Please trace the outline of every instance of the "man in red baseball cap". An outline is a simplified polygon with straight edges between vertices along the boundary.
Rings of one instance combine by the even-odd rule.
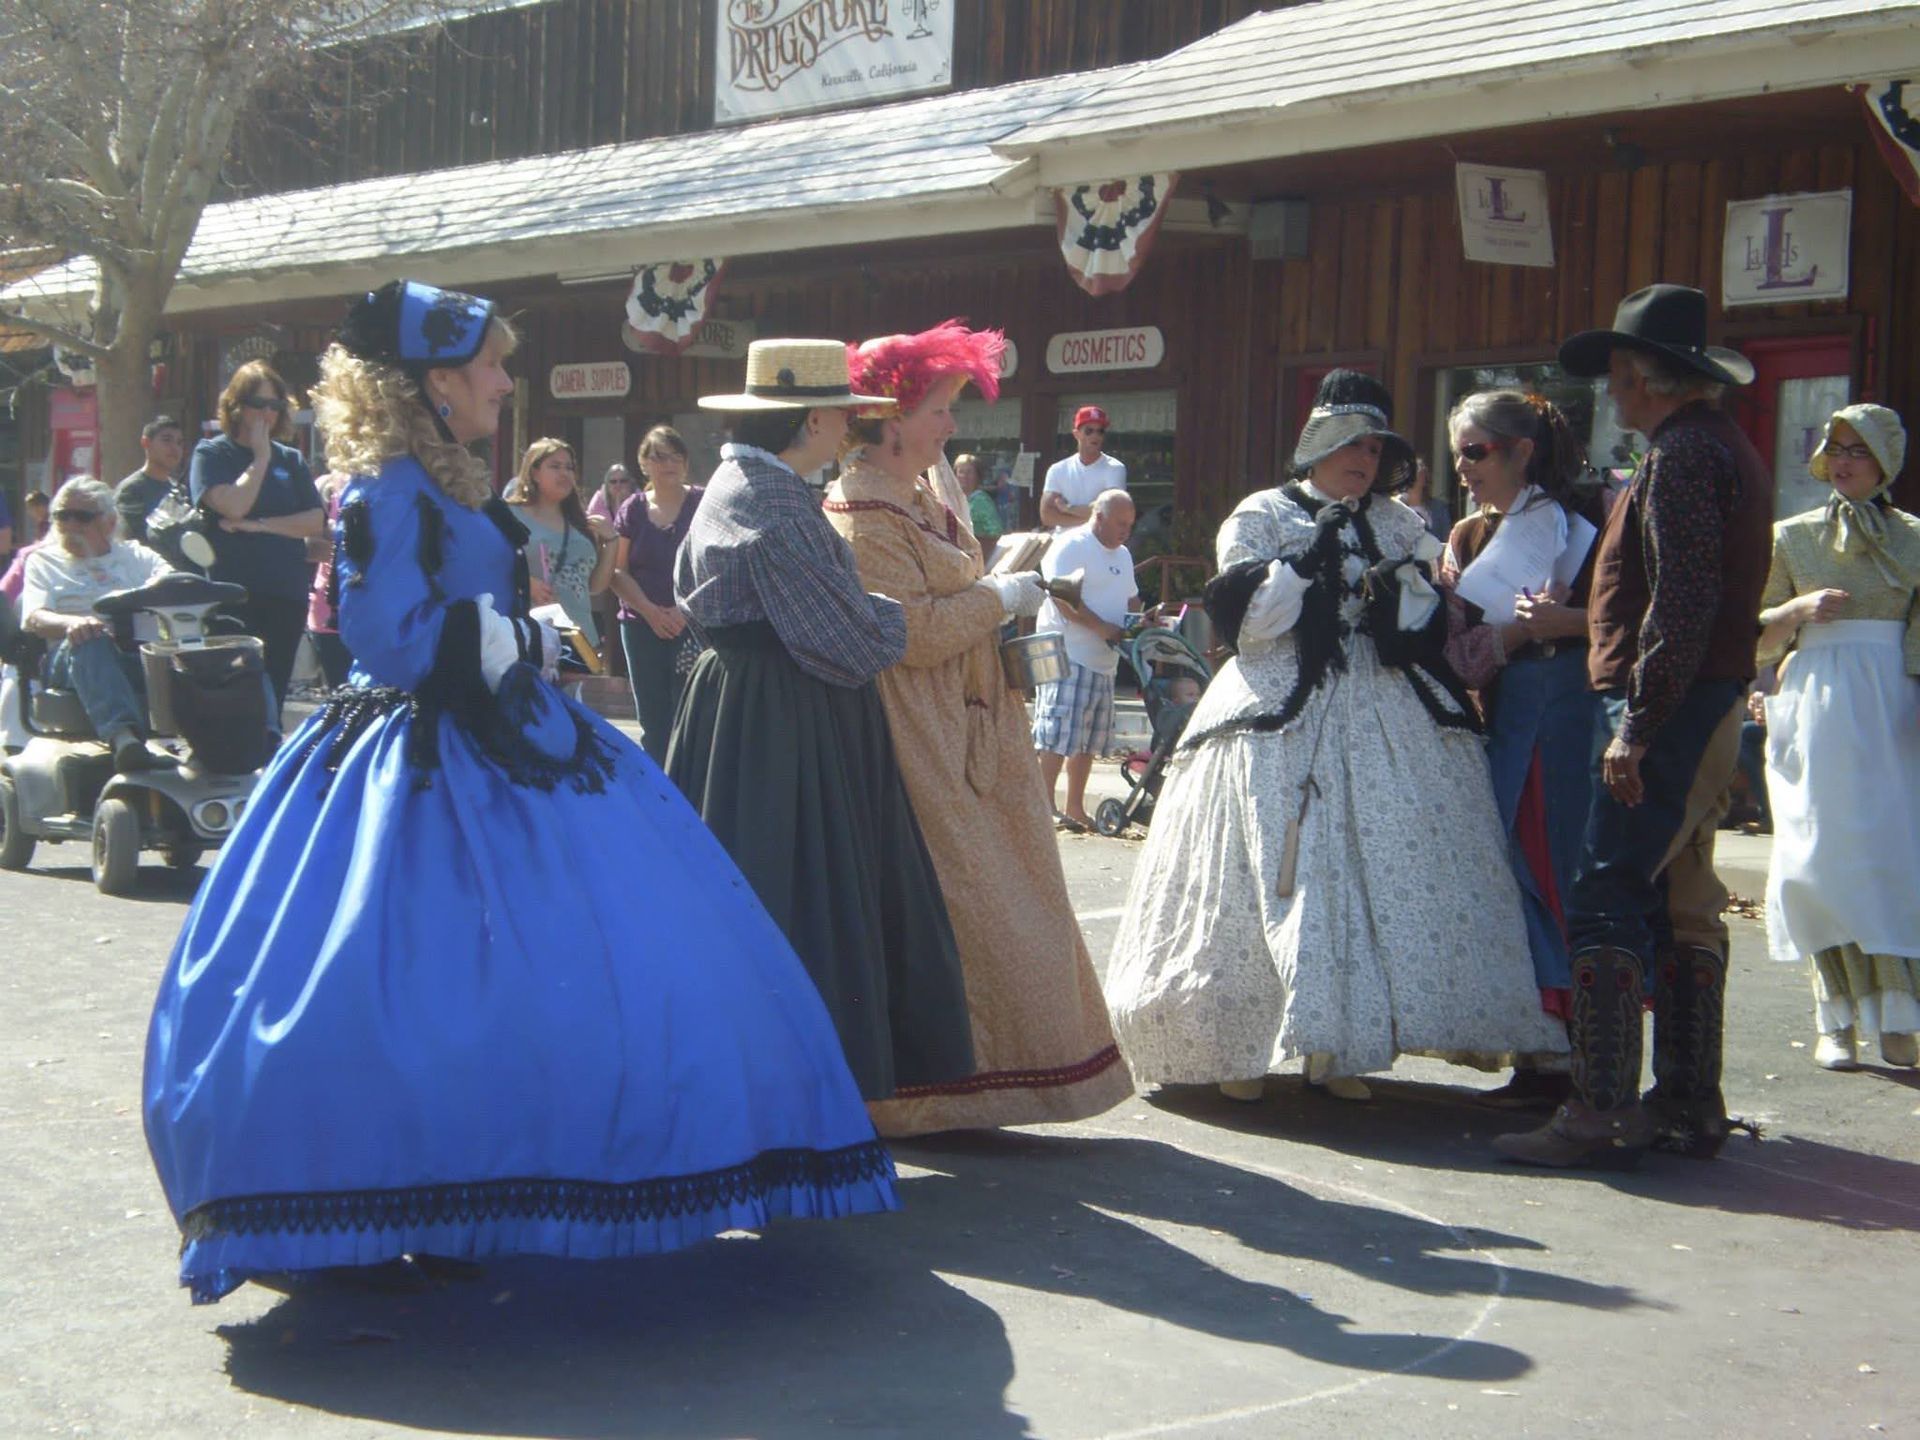
[[[1107,412],[1098,405],[1079,406],[1072,422],[1078,452],[1052,465],[1046,475],[1040,501],[1040,521],[1057,532],[1089,522],[1094,499],[1106,490],[1126,490],[1126,469],[1123,463],[1104,453],[1105,438],[1109,423]]]

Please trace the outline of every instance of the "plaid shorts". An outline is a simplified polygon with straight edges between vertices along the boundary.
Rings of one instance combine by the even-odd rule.
[[[1033,706],[1032,730],[1035,748],[1066,756],[1081,754],[1102,755],[1113,746],[1115,677],[1071,662],[1067,679],[1037,686]]]

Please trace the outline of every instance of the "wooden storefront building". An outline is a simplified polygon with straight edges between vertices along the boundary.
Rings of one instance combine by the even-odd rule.
[[[1593,428],[1596,460],[1616,464],[1623,448],[1591,386],[1570,384],[1551,364],[1563,335],[1609,321],[1620,296],[1655,279],[1699,285],[1712,299],[1713,340],[1746,348],[1762,372],[1742,412],[1785,476],[1804,463],[1805,418],[1838,397],[1875,397],[1920,422],[1920,212],[1901,192],[1851,84],[1920,71],[1920,6],[1810,0],[1789,24],[1757,28],[1735,5],[1612,0],[1553,21],[1508,0],[1410,5],[1391,33],[1352,43],[1381,7],[1343,0],[1287,5],[1058,6],[984,0],[956,20],[953,91],[870,108],[711,130],[711,0],[698,27],[665,19],[691,7],[560,0],[546,15],[627,20],[623,66],[598,41],[557,64],[591,80],[573,111],[554,111],[557,81],[522,90],[516,112],[473,54],[434,78],[432,113],[359,133],[339,150],[323,189],[234,201],[210,211],[175,296],[178,404],[204,415],[235,355],[265,347],[301,382],[346,296],[399,272],[496,294],[520,320],[522,388],[498,450],[556,433],[580,445],[589,478],[660,420],[681,424],[704,455],[718,440],[696,397],[738,387],[738,357],[640,355],[622,343],[621,319],[632,269],[646,262],[725,256],[711,314],[716,347],[783,333],[856,339],[961,317],[1006,329],[1019,356],[997,407],[963,404],[957,444],[1012,472],[1024,450],[1044,465],[1067,451],[1071,408],[1095,399],[1114,412],[1111,442],[1143,504],[1142,551],[1211,552],[1211,529],[1242,493],[1280,478],[1314,383],[1333,364],[1361,365],[1391,381],[1404,430],[1444,473],[1443,414],[1465,390],[1505,382],[1543,387]],[[1850,194],[1845,295],[1830,301],[1720,306],[1728,203],[1816,192]],[[1120,293],[1092,297],[1073,283],[1055,237],[1056,191],[1151,172],[1179,172],[1175,200],[1143,266]],[[1492,264],[1464,258],[1457,164],[1541,172],[1549,207],[1551,265]],[[556,366],[626,374],[557,399]],[[1088,331],[1132,337],[1101,348],[1065,344]],[[486,125],[434,126],[448,113],[491,116]],[[525,26],[534,11],[486,18]]]

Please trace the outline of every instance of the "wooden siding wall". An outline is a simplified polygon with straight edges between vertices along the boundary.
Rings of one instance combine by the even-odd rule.
[[[703,130],[713,122],[712,58],[716,0],[550,0],[547,4],[468,17],[422,38],[382,42],[375,51],[314,61],[297,101],[271,99],[241,124],[242,141],[225,177],[233,194],[286,190]],[[1273,0],[1154,0],[1150,3],[1081,4],[1058,0],[948,0],[956,5],[955,88],[963,90],[1159,57],[1277,2]]]
[[[1632,172],[1550,175],[1556,267],[1544,270],[1464,261],[1453,191],[1444,187],[1423,193],[1314,202],[1307,259],[1252,264],[1249,445],[1251,455],[1274,457],[1289,445],[1300,418],[1281,414],[1282,368],[1315,356],[1379,355],[1385,362],[1402,424],[1423,451],[1432,432],[1431,368],[1448,357],[1550,359],[1562,338],[1580,329],[1608,325],[1620,297],[1656,280],[1696,284],[1710,296],[1710,332],[1716,341],[1806,328],[1821,319],[1846,332],[1862,317],[1860,390],[1920,424],[1920,214],[1900,194],[1879,154],[1864,139],[1780,150],[1750,145],[1735,158],[1650,164]],[[1719,304],[1724,213],[1728,200],[1851,186],[1854,192],[1851,299],[1844,303],[1745,306],[1723,313]],[[1272,462],[1248,478],[1255,486],[1278,476]],[[1920,485],[1911,473],[1904,488],[1909,503],[1920,498]]]
[[[1177,389],[1176,480],[1179,509],[1221,513],[1211,498],[1234,492],[1245,469],[1246,391],[1239,368],[1246,336],[1247,251],[1242,241],[1168,236],[1133,286],[1118,295],[1094,300],[1074,286],[1056,252],[1017,238],[1013,252],[912,262],[874,258],[775,274],[742,261],[730,273],[723,301],[729,314],[754,318],[760,335],[791,334],[854,338],[923,329],[951,316],[1005,329],[1019,349],[1019,370],[1003,389],[1003,401],[1024,401],[1021,442],[1048,462],[1057,458],[1053,400],[1068,392]],[[605,412],[605,407],[556,405],[544,397],[545,372],[555,362],[631,358],[634,388],[623,404],[631,446],[648,425],[691,407],[697,395],[737,389],[742,362],[627,356],[616,336],[622,295],[609,289],[538,306],[522,371],[532,383],[534,433],[566,414]],[[1165,334],[1167,358],[1154,370],[1054,377],[1045,368],[1046,343],[1057,332],[1157,324]]]

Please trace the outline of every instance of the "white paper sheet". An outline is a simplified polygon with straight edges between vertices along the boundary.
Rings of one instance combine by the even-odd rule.
[[[1553,566],[1551,580],[1558,596],[1563,597],[1569,594],[1597,536],[1597,530],[1589,521],[1578,515],[1569,515],[1567,523],[1568,531],[1565,545]]]
[[[1529,504],[1531,493],[1523,493],[1513,510],[1507,514],[1480,555],[1463,572],[1456,587],[1461,596],[1482,609],[1489,624],[1507,624],[1515,618],[1515,599],[1524,592],[1544,593],[1553,579],[1556,564],[1568,546],[1569,528],[1566,513],[1559,504],[1547,501]]]

